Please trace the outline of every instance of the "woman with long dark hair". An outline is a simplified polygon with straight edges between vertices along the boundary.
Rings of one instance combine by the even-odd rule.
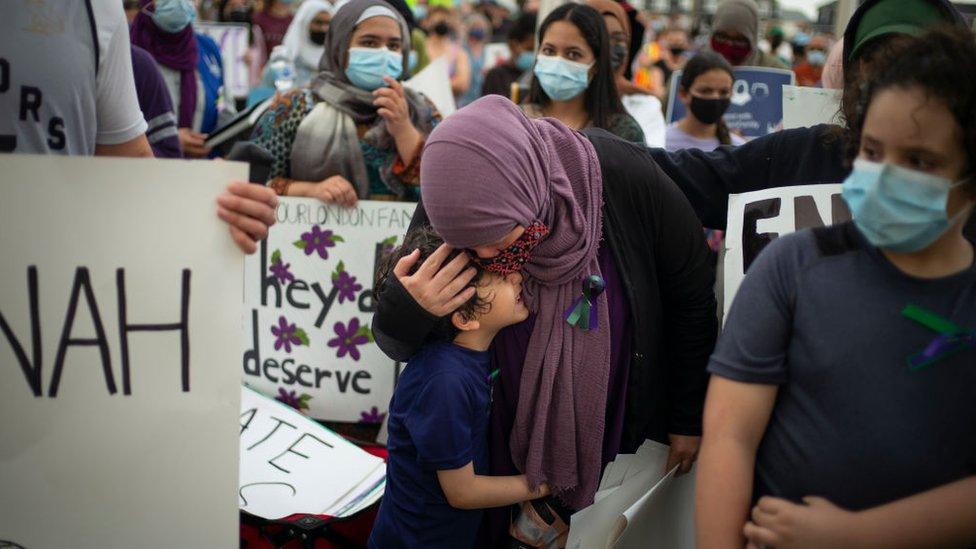
[[[524,113],[531,118],[554,117],[573,129],[591,127],[602,128],[626,140],[644,144],[644,135],[638,123],[625,112],[616,87],[614,72],[611,62],[609,39],[604,19],[597,10],[585,5],[566,4],[551,12],[539,29],[539,46],[530,92],[526,103],[521,106]]]
[[[734,79],[731,66],[724,58],[713,52],[706,51],[698,54],[688,62],[681,74],[678,92],[678,98],[685,107],[685,116],[668,127],[666,134],[666,148],[670,151],[693,148],[710,151],[721,145],[739,145],[745,142],[740,136],[730,133],[722,117],[729,106]]]

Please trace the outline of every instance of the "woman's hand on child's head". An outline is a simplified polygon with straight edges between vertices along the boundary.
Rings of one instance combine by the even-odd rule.
[[[476,291],[474,287],[467,287],[477,272],[474,268],[466,268],[470,260],[466,253],[460,253],[441,269],[441,266],[447,258],[452,250],[447,244],[443,244],[421,264],[415,273],[409,274],[421,255],[418,250],[400,259],[394,269],[394,274],[414,300],[425,310],[433,316],[442,317],[452,313],[475,295]]]
[[[751,519],[742,530],[748,541],[747,549],[758,549],[764,547],[774,547],[778,549],[817,549],[827,547],[857,547],[858,527],[856,523],[857,514],[843,509],[822,498],[816,497],[803,497],[804,504],[797,504],[783,499],[766,496],[760,499],[751,514]]]

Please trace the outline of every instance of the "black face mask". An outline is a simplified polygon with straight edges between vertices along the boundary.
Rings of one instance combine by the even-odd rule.
[[[433,32],[440,36],[447,36],[451,31],[450,27],[447,23],[442,21],[433,26]]]
[[[312,43],[320,46],[324,44],[326,35],[326,31],[309,31],[309,39]]]
[[[235,8],[228,12],[227,17],[228,22],[240,23],[247,23],[251,21],[251,13],[249,9],[245,8]]]
[[[686,50],[684,48],[678,47],[672,47],[674,48],[670,48],[670,51],[673,57],[679,57],[684,54]]]
[[[625,61],[627,54],[627,50],[625,46],[621,44],[613,44],[610,51],[610,58],[612,69],[617,70]]]
[[[695,96],[692,96],[690,107],[692,114],[700,121],[705,124],[712,124],[717,122],[722,116],[728,108],[730,104],[730,98],[720,99],[708,99]]]

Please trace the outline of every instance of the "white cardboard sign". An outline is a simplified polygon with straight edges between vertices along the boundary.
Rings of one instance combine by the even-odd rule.
[[[435,106],[444,118],[456,112],[456,102],[451,88],[448,61],[447,56],[443,56],[431,62],[421,71],[403,84],[413,90],[424,94]]]
[[[350,515],[379,499],[385,485],[385,465],[383,459],[369,454],[291,408],[245,387],[242,391],[240,423],[240,487],[238,493],[241,510],[269,519],[279,519],[296,513],[319,514],[341,517]]]
[[[382,255],[402,240],[416,206],[412,203],[360,201],[356,207],[347,209],[313,199],[282,198],[277,211],[277,222],[256,254],[246,259],[244,296],[247,307],[244,323],[246,344],[242,357],[243,381],[253,389],[288,404],[317,419],[348,422],[381,423],[386,415],[399,366],[387,357],[373,341],[370,328],[377,301],[373,297],[374,272]]]
[[[243,260],[216,214],[215,200],[228,181],[247,179],[247,165],[231,162],[1,155],[0,160],[0,329],[0,416],[5,417],[0,452],[0,540],[26,547],[235,547],[239,544],[238,511],[236,504],[239,397],[237,363],[240,335]]]
[[[724,284],[724,312],[726,316],[737,291],[751,263],[763,248],[775,238],[805,228],[812,228],[835,224],[850,220],[850,213],[841,196],[841,184],[820,184],[772,188],[729,196],[728,222],[725,241]]]
[[[789,129],[803,127],[809,127],[820,124],[838,124],[840,119],[840,111],[842,91],[829,89],[783,85],[783,129]]]

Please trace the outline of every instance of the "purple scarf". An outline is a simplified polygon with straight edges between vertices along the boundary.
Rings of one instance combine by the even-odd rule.
[[[536,219],[545,223],[552,232],[534,251],[524,269],[526,302],[537,317],[526,353],[510,447],[515,465],[525,474],[533,487],[544,482],[567,504],[579,510],[592,502],[599,481],[610,363],[610,336],[606,294],[598,296],[599,330],[583,331],[568,324],[563,315],[581,293],[584,277],[601,274],[597,254],[602,235],[602,176],[595,150],[587,139],[553,119],[528,120],[513,103],[499,96],[488,96],[475,102],[443,121],[428,137],[421,166],[422,199],[434,230],[449,244],[461,249],[497,242],[517,226],[527,226]]]
[[[149,15],[140,10],[130,26],[130,35],[131,43],[141,47],[149,52],[157,63],[180,72],[180,97],[178,119],[178,127],[192,128],[194,114],[197,102],[197,80],[196,71],[198,59],[198,44],[191,24],[178,33],[172,34],[159,29]],[[153,0],[140,0],[140,8],[144,9]]]

